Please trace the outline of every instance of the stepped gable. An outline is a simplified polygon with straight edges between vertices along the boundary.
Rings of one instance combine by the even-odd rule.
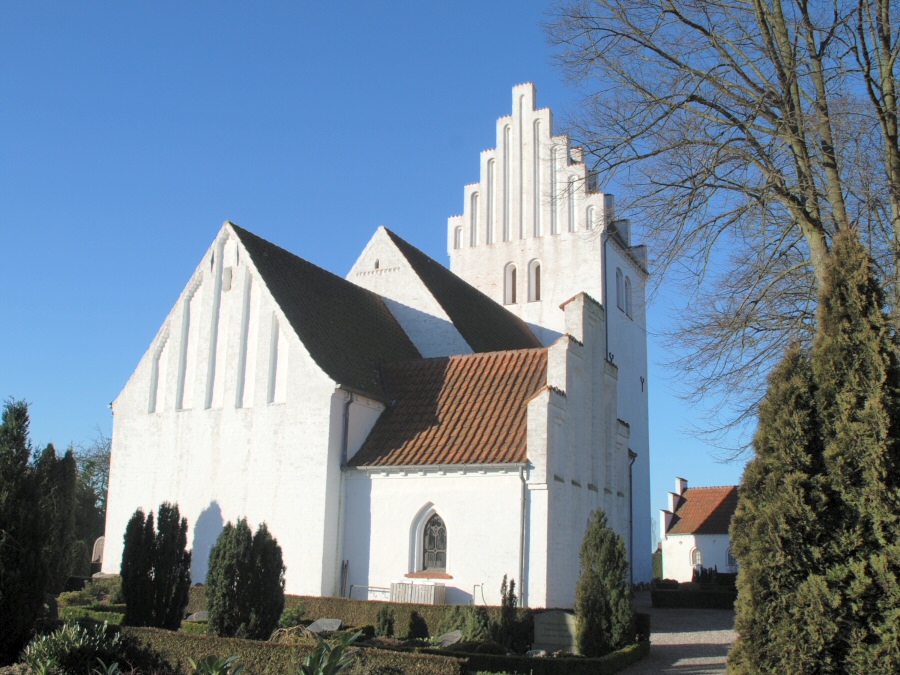
[[[451,321],[474,352],[485,352],[536,348],[542,346],[524,321],[443,266],[386,228],[388,235],[410,264],[412,268],[447,314]]]
[[[681,496],[681,501],[675,512],[666,534],[728,534],[731,520],[737,506],[738,494],[737,486],[688,487]]]
[[[380,296],[347,281],[231,223],[266,286],[316,363],[325,373],[339,384],[385,401],[385,395],[378,367],[385,362],[422,358],[420,354],[391,313]]]
[[[354,467],[468,465],[522,463],[527,460],[527,403],[546,384],[547,348],[534,349],[452,356],[384,365],[383,372],[386,389],[393,402],[380,418],[360,450],[349,462]]]

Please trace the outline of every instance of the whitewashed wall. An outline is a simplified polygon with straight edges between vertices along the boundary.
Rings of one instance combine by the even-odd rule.
[[[707,568],[715,568],[720,572],[737,573],[737,566],[728,565],[728,551],[730,544],[730,537],[726,534],[708,534],[706,535],[669,535],[664,538],[662,543],[663,577],[676,580],[680,582],[690,582],[692,578],[693,567],[691,553],[696,548],[700,549],[702,557],[702,567]]]
[[[594,191],[580,148],[571,147],[567,136],[553,136],[550,109],[534,109],[535,91],[531,83],[514,86],[512,114],[497,120],[497,147],[481,153],[479,182],[464,187],[464,213],[448,219],[448,248],[452,271],[526,321],[546,346],[567,330],[561,305],[582,291],[609,308],[609,348],[618,369],[618,408],[615,415],[629,426],[628,447],[638,455],[633,468],[634,581],[649,581],[651,573],[649,450],[645,300],[645,249],[632,246],[628,221],[616,221],[617,235],[603,236],[613,221],[613,197]],[[617,307],[615,289],[617,267],[631,280],[631,317]],[[530,300],[529,264],[533,261],[541,262],[541,300]],[[516,302],[508,302],[505,270],[510,263],[516,266]]]
[[[340,460],[343,405],[333,400],[335,385],[315,364],[275,304],[229,226],[225,224],[113,406],[114,419],[104,572],[119,572],[124,528],[135,509],[155,510],[162,501],[176,502],[189,524],[188,542],[194,550],[193,581],[204,580],[209,550],[224,523],[245,516],[253,529],[263,520],[282,546],[287,572],[288,593],[331,594],[335,587],[340,487]],[[241,367],[245,374],[243,392],[239,385]],[[179,372],[185,372],[185,384],[179,383]],[[194,362],[183,363],[182,351]],[[182,410],[175,407],[181,391]],[[159,352],[163,363],[153,367]]]
[[[348,576],[355,598],[386,599],[384,593],[366,591],[363,587],[390,587],[391,582],[429,583],[429,579],[411,579],[404,575],[421,570],[421,553],[416,538],[416,528],[431,508],[444,520],[448,534],[447,573],[453,578],[432,580],[446,585],[448,604],[500,604],[499,588],[504,574],[520,583],[519,572],[523,483],[515,466],[480,469],[474,466],[401,470],[391,469],[380,473],[356,469],[346,470],[343,558],[349,562]]]
[[[348,274],[346,279],[382,296],[394,316],[424,358],[472,353],[472,349],[452,323],[444,310],[411,268],[409,263],[390,238],[384,227],[380,226]]]

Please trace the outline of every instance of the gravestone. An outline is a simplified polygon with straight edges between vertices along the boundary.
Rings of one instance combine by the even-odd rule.
[[[576,621],[573,613],[559,610],[536,613],[534,619],[535,640],[532,646],[532,650],[545,650],[549,652],[560,651],[577,653],[575,633],[576,633]]]
[[[341,619],[329,619],[319,619],[315,621],[307,627],[307,630],[313,633],[335,632],[341,628],[342,624]]]
[[[462,639],[462,634],[460,630],[454,630],[438,637],[438,644],[440,648],[445,648],[451,645],[459,643]]]
[[[91,561],[95,563],[102,563],[105,543],[105,536],[100,536],[95,540],[92,551],[92,556]]]

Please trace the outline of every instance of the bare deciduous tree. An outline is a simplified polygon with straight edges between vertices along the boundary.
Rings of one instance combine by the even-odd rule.
[[[788,342],[810,340],[816,292],[833,235],[840,229],[857,228],[877,263],[894,308],[900,306],[900,153],[897,103],[898,11],[889,0],[819,3],[800,0],[571,0],[558,5],[546,27],[567,75],[586,94],[579,114],[570,119],[571,130],[594,160],[595,168],[627,189],[622,205],[639,224],[653,253],[656,278],[685,289],[685,308],[668,337],[679,355],[673,363],[687,374],[691,398],[717,401],[708,431],[727,429],[753,419],[766,374]]]

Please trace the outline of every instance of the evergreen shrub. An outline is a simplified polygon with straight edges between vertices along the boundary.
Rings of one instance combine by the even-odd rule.
[[[634,614],[630,584],[628,578],[628,565],[624,541],[608,527],[605,513],[599,508],[591,514],[583,540],[580,555],[580,573],[575,592],[576,638],[580,655],[591,657],[600,657],[634,642]]]
[[[375,626],[375,635],[382,637],[392,637],[394,634],[394,614],[392,609],[387,605],[382,605],[378,611]]]
[[[187,540],[187,520],[181,517],[177,506],[164,501],[157,510],[158,530],[154,525],[154,512],[145,517],[142,509],[136,510],[126,527],[121,568],[121,594],[126,604],[125,624],[137,626],[153,626],[177,630],[180,625],[190,586],[191,552],[186,550]]]
[[[229,523],[224,527],[210,553],[207,580],[205,589],[209,616],[209,629],[212,635],[260,639],[267,639],[277,626],[284,607],[284,567],[280,547],[263,522],[253,535],[245,518],[235,524]]]
[[[758,408],[758,425],[753,441],[754,457],[745,468],[729,537],[739,565],[736,628],[738,638],[728,657],[728,672],[900,673],[900,547],[895,540],[900,521],[900,364],[896,332],[881,309],[886,305],[868,253],[853,230],[835,234],[818,295],[815,338],[809,351],[792,344],[769,376],[767,393]]]

